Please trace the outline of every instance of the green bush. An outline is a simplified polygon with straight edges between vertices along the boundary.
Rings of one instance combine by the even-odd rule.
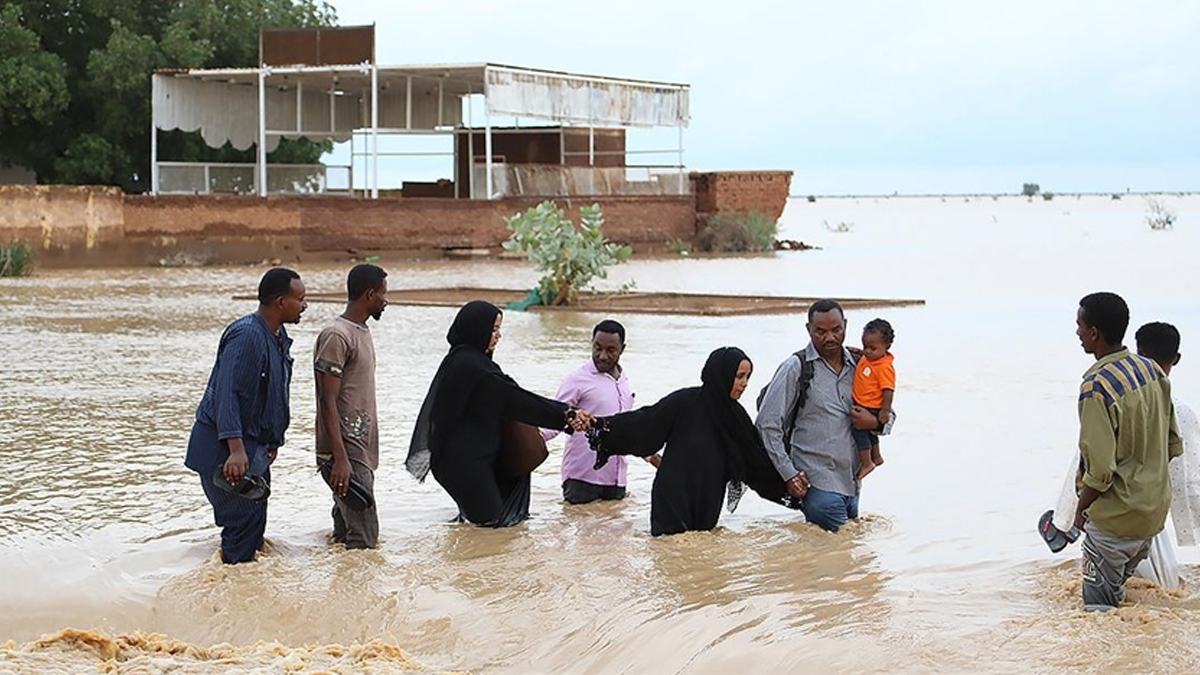
[[[13,241],[4,245],[0,245],[0,277],[20,277],[32,275],[34,264],[34,251],[30,245],[22,241]]]
[[[579,291],[587,289],[593,280],[606,278],[608,268],[627,260],[631,253],[631,248],[607,241],[602,234],[603,217],[599,204],[580,208],[580,224],[577,229],[568,216],[551,201],[546,201],[520,214],[507,218],[506,222],[513,235],[502,246],[507,250],[525,253],[543,275],[539,281],[538,290],[542,305],[569,305],[575,303]]]
[[[1053,200],[1054,196],[1055,196],[1054,193],[1050,192],[1045,192],[1041,194],[1043,195],[1042,196],[1045,201],[1049,201]]]
[[[773,250],[774,243],[778,230],[778,223],[762,212],[752,212],[745,214],[738,212],[720,212],[708,218],[697,238],[697,246],[699,250],[709,252],[757,252]]]
[[[1028,197],[1032,197],[1040,193],[1041,189],[1037,183],[1024,183],[1022,189],[1022,195]]]
[[[678,255],[685,256],[690,254],[692,246],[690,242],[681,238],[676,238],[668,242],[668,248]]]

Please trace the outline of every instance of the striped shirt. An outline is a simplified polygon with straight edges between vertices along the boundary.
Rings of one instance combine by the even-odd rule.
[[[789,448],[783,448],[783,427],[799,393],[799,382],[802,365],[798,357],[789,357],[777,370],[768,386],[756,419],[756,424],[772,462],[784,480],[789,480],[800,471],[805,472],[813,487],[847,496],[858,495],[859,486],[856,476],[858,465],[858,455],[852,435],[850,417],[855,366],[850,353],[843,348],[844,363],[840,373],[835,373],[810,342],[803,354],[805,361],[814,361],[814,373],[807,392],[805,404],[798,412]]]
[[[196,415],[196,421],[215,426],[218,439],[247,438],[271,447],[281,446],[290,420],[289,392],[292,373],[291,341],[282,325],[276,337],[257,314],[250,314],[235,321],[227,327],[220,340],[217,357]]]
[[[1182,442],[1175,419],[1169,380],[1155,362],[1122,349],[1097,360],[1086,372],[1079,391],[1078,408],[1080,424],[1079,446],[1081,457],[1078,487],[1090,487],[1102,493],[1087,510],[1087,518],[1104,532],[1120,538],[1149,539],[1162,530],[1170,504],[1169,459],[1183,454]]]

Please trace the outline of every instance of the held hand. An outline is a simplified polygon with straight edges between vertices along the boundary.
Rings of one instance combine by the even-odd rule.
[[[851,353],[853,356],[860,357],[863,355],[863,351],[861,348],[853,346],[846,346],[847,351]]]
[[[574,431],[580,432],[588,430],[592,426],[593,418],[591,414],[582,410],[575,410],[573,416],[569,417],[569,424]]]
[[[239,438],[235,444],[232,438],[229,443],[230,449],[230,454],[223,466],[223,472],[226,479],[231,485],[237,485],[238,483],[246,473],[249,465],[248,458],[243,445]]]
[[[1085,521],[1085,513],[1081,510],[1077,510],[1074,519],[1073,525],[1078,531],[1082,532],[1084,527]]]
[[[852,427],[859,430],[874,431],[880,429],[880,420],[871,412],[859,405],[853,405],[850,415]]]
[[[786,489],[789,495],[797,499],[803,499],[806,495],[809,487],[809,483],[806,475],[802,471],[794,477],[786,482]]]
[[[646,462],[652,465],[656,470],[660,467],[662,459],[661,454],[655,454],[644,458]]]
[[[349,479],[352,473],[350,461],[344,457],[334,460],[330,473],[329,484],[331,488],[337,496],[344,498],[347,492]]]

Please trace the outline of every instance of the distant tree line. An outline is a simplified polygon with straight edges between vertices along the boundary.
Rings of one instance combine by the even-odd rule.
[[[255,67],[258,57],[258,32],[261,27],[316,27],[336,24],[335,10],[322,0],[7,0],[0,0],[0,165],[23,166],[35,172],[42,183],[101,184],[118,186],[131,193],[149,188],[150,109],[150,75],[157,68],[204,68]],[[255,150],[208,149],[197,133],[159,132],[160,154],[184,161],[253,162]],[[315,163],[329,145],[283,139],[270,161],[292,163]]]

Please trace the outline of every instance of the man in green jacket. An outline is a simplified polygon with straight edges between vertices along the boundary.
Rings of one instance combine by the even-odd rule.
[[[1174,417],[1169,381],[1157,363],[1128,351],[1122,344],[1129,320],[1129,307],[1117,294],[1101,292],[1082,297],[1077,313],[1077,335],[1085,352],[1094,356],[1097,362],[1085,372],[1078,399],[1080,464],[1078,479],[1079,500],[1074,523],[1084,533],[1083,600],[1087,611],[1108,611],[1124,600],[1126,581],[1149,552],[1151,540],[1163,528],[1171,500],[1168,460],[1183,453],[1182,441]]]

